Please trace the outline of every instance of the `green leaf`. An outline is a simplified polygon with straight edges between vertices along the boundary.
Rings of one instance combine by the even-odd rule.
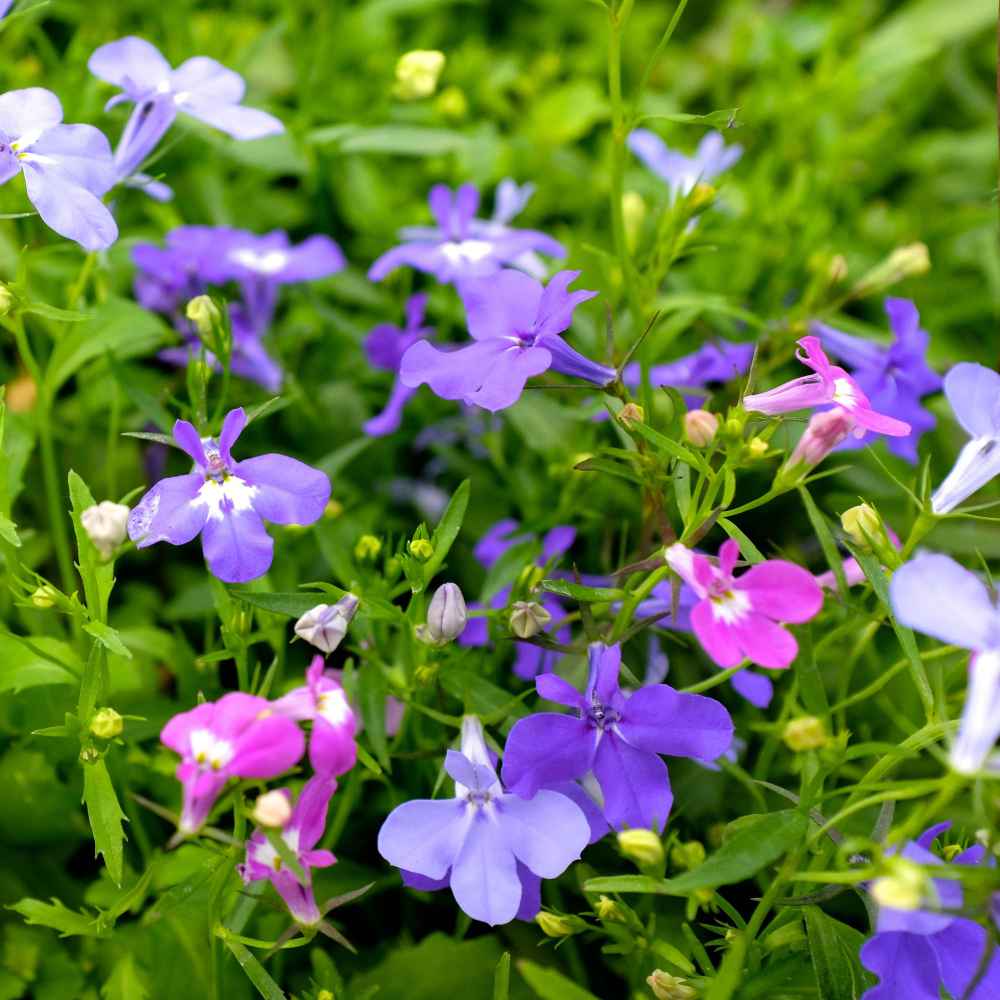
[[[688,449],[645,424],[640,422],[634,422],[631,426],[631,430],[638,434],[660,451],[690,466],[711,475],[712,473],[705,460]]]
[[[778,859],[801,842],[808,828],[808,819],[797,810],[785,810],[769,814],[747,817],[735,834],[699,867],[673,879],[657,879],[644,876],[603,877],[589,880],[584,887],[587,892],[635,892],[685,896],[697,889],[718,887],[743,881]]]
[[[120,807],[111,778],[104,760],[100,759],[92,764],[84,764],[84,797],[95,844],[95,853],[103,855],[109,874],[116,885],[121,885],[123,874],[123,845],[125,838],[122,822],[126,818]]]
[[[21,915],[27,923],[46,927],[59,931],[61,937],[74,936],[102,936],[103,933],[99,916],[70,910],[53,897],[51,903],[31,898],[25,898],[7,907]]]
[[[131,953],[126,952],[115,964],[109,977],[101,988],[100,995],[103,1000],[147,1000],[151,995],[148,988],[145,975],[141,974],[134,958]]]
[[[262,593],[239,587],[232,587],[230,593],[240,600],[268,612],[298,618],[319,604],[334,602],[348,592],[324,583],[322,592]],[[361,618],[368,618],[374,621],[387,621],[399,624],[403,616],[402,609],[381,598],[360,596],[357,614]]]
[[[432,156],[466,151],[471,140],[461,133],[446,129],[401,125],[389,125],[368,127],[350,124],[342,124],[313,130],[307,137],[307,141],[314,145],[335,145],[340,153],[377,153],[404,156]]]
[[[68,474],[68,486],[71,503],[71,517],[78,550],[78,566],[83,582],[88,611],[99,623],[106,620],[108,603],[114,584],[114,570],[112,562],[104,562],[82,524],[81,516],[84,511],[95,504],[95,499],[83,479],[72,468]]]
[[[385,728],[385,704],[387,692],[385,677],[380,667],[376,664],[369,664],[358,672],[358,700],[365,731],[375,756],[384,770],[391,771],[387,738]]]
[[[832,571],[836,580],[839,593],[843,597],[847,597],[848,589],[843,567],[843,561],[826,520],[819,510],[805,486],[800,486],[798,490],[811,525],[818,539],[828,565]]]
[[[224,936],[223,940],[259,994],[267,1000],[286,1000],[286,995],[246,946],[228,936]]]
[[[17,527],[15,523],[5,515],[0,514],[0,538],[7,542],[15,547],[20,547],[21,541],[17,533]]]
[[[116,629],[97,621],[91,621],[83,626],[84,631],[90,635],[107,648],[112,653],[131,659],[133,654],[124,643]]]
[[[480,598],[483,602],[487,602],[503,588],[513,583],[525,566],[533,564],[540,554],[541,548],[539,541],[530,538],[513,545],[502,554],[490,568],[486,576]]]
[[[355,458],[366,450],[376,439],[372,437],[364,437],[348,443],[334,450],[314,464],[331,478],[337,475]]]
[[[721,128],[729,128],[733,126],[739,107],[728,109],[722,109],[700,115],[680,112],[674,113],[653,113],[640,115],[636,123],[653,120],[667,121],[672,123],[685,124],[695,124]]]
[[[493,1000],[509,1000],[510,967],[511,961],[511,957],[509,952],[504,952],[497,964],[494,974]]]
[[[624,590],[617,588],[591,587],[575,584],[564,580],[546,579],[541,582],[542,588],[548,592],[576,600],[583,603],[608,603],[623,600],[627,595]]]
[[[816,905],[803,908],[811,958],[819,995],[826,1000],[856,1000],[866,988],[874,984],[874,978],[864,970],[860,963],[859,952],[865,938],[860,932],[828,916]]]
[[[543,1000],[599,1000],[595,995],[584,989],[553,968],[543,966],[527,960],[517,962],[517,969],[536,995]]]
[[[717,524],[725,531],[728,536],[738,543],[741,553],[752,565],[765,561],[765,557],[747,535],[734,523],[726,518],[720,517]]]
[[[76,684],[78,679],[74,671],[80,672],[82,665],[76,653],[70,645],[60,640],[42,636],[23,641],[11,635],[0,634],[0,692],[18,692],[28,688],[53,684]]]
[[[86,321],[77,325],[59,339],[51,355],[45,376],[45,390],[53,396],[63,384],[85,365],[109,353],[119,359],[149,354],[170,335],[168,329],[159,317],[128,300],[112,298],[94,310]]]
[[[461,528],[469,502],[470,492],[470,480],[464,480],[456,489],[430,539],[434,552],[424,565],[424,575],[425,587],[441,568]]]
[[[494,718],[501,713],[520,717],[527,714],[520,702],[521,696],[512,696],[510,692],[492,683],[475,671],[459,669],[446,669],[439,675],[441,684],[445,691],[463,702],[467,711],[477,715],[495,717],[490,720],[495,724],[502,720]]]

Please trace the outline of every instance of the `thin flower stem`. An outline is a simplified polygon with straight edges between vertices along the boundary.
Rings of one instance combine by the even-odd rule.
[[[669,567],[665,564],[652,572],[640,586],[625,599],[613,625],[609,643],[617,642],[632,620],[637,607],[651,592],[657,584],[667,577],[670,571]]]
[[[713,688],[727,681],[747,666],[750,661],[746,661],[734,667],[722,670],[707,679],[692,685],[679,689],[682,693],[696,694]]]
[[[680,0],[666,29],[645,67],[639,84],[634,95],[631,110],[631,117],[634,121],[638,118],[641,99],[651,76],[673,34],[686,7],[688,0]]]

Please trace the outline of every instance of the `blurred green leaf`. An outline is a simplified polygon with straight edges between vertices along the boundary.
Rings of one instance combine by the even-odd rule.
[[[555,969],[526,960],[519,960],[517,964],[517,969],[537,996],[543,1000],[600,1000],[595,995],[578,985]]]
[[[120,807],[111,778],[104,760],[100,759],[95,762],[83,764],[84,780],[84,798],[95,843],[96,854],[103,855],[108,872],[116,885],[121,885],[123,874],[123,846],[125,838],[122,822],[126,818]]]
[[[36,899],[25,898],[7,907],[21,915],[27,923],[43,926],[59,931],[61,937],[76,936],[102,936],[103,933],[98,915],[93,916],[67,909],[59,900],[53,898],[51,903],[46,903]]]
[[[819,994],[825,1000],[856,1000],[867,987],[875,985],[875,978],[860,965],[859,952],[866,938],[860,932],[828,916],[815,905],[803,908],[811,958]]]

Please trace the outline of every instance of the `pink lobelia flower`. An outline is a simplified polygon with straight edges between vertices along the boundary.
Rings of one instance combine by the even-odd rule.
[[[237,868],[245,883],[268,879],[284,900],[297,923],[313,927],[323,918],[314,897],[311,881],[311,869],[331,866],[337,860],[329,850],[314,850],[325,829],[329,802],[337,786],[335,779],[328,775],[316,775],[304,786],[289,820],[279,835],[297,859],[306,877],[305,883],[284,864],[279,853],[263,831],[257,829],[247,841],[246,862]],[[287,788],[280,791],[290,802],[291,794]]]
[[[698,639],[711,658],[722,667],[737,666],[744,658],[763,667],[785,668],[794,660],[798,650],[796,639],[779,622],[803,623],[815,616],[822,606],[823,594],[821,587],[807,570],[784,560],[770,560],[753,566],[738,579],[732,574],[740,553],[736,542],[728,539],[721,547],[717,567],[706,557],[677,542],[666,550],[666,562],[693,589],[700,600],[691,610],[691,624]]]
[[[774,415],[817,406],[836,405],[849,413],[856,426],[856,432],[871,431],[897,437],[909,435],[911,430],[910,424],[874,411],[868,399],[854,378],[843,368],[831,364],[823,350],[818,337],[808,335],[797,342],[802,350],[796,354],[799,361],[813,370],[813,374],[794,379],[765,392],[744,396],[743,407],[749,411]]]
[[[307,684],[295,689],[274,703],[273,711],[289,719],[313,722],[309,745],[309,760],[318,775],[336,776],[347,772],[354,766],[356,759],[355,735],[357,727],[356,719],[341,683],[330,674],[324,672],[324,658],[316,654],[306,673]]]
[[[274,777],[292,767],[302,757],[305,742],[302,732],[292,719],[278,714],[266,699],[239,692],[230,692],[216,702],[205,703],[173,717],[162,730],[160,740],[183,757],[175,773],[183,786],[183,805],[179,830],[185,834],[195,833],[204,823],[221,790],[230,777],[266,779]]]

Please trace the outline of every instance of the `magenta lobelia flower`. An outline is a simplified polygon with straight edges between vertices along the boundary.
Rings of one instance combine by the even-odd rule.
[[[19,173],[23,173],[28,197],[44,222],[57,233],[78,243],[87,250],[105,249],[117,240],[118,229],[113,217],[100,198],[116,181],[108,139],[92,125],[62,125],[63,111],[59,99],[50,91],[40,88],[29,88],[0,94],[0,184],[4,184]]]
[[[831,405],[838,406],[851,415],[858,433],[871,431],[892,436],[905,436],[911,434],[910,424],[875,411],[856,380],[842,368],[832,365],[823,351],[818,336],[807,336],[797,341],[802,350],[796,355],[802,363],[813,370],[814,374],[797,378],[766,392],[744,396],[743,405],[747,411],[775,415],[807,408]]]
[[[740,552],[736,541],[726,540],[720,549],[717,567],[706,557],[677,542],[666,550],[666,562],[695,592],[699,600],[691,611],[691,624],[701,645],[716,663],[725,668],[736,666],[745,659],[764,667],[785,668],[796,658],[798,647],[795,638],[780,622],[802,623],[816,616],[823,603],[823,590],[807,570],[784,560],[769,560],[755,565],[737,579],[733,574]]]
[[[890,599],[895,616],[902,624],[940,640],[973,651],[969,666],[969,684],[959,730],[950,753],[950,762],[955,771],[973,775],[985,766],[996,771],[998,762],[993,753],[1000,731],[1000,610],[993,595],[980,578],[946,555],[922,553],[895,571],[890,582]]]
[[[592,362],[571,348],[559,335],[569,327],[576,306],[598,294],[590,291],[568,292],[568,285],[579,276],[579,271],[561,271],[545,286],[520,271],[506,270],[490,278],[464,281],[460,289],[466,309],[469,331],[475,343],[455,350],[440,351],[423,339],[413,344],[402,358],[399,377],[403,385],[416,387],[426,382],[437,395],[445,399],[461,400],[494,412],[510,406],[518,400],[529,377],[553,369],[604,386],[616,378],[615,369]]]
[[[513,264],[530,251],[540,251],[556,258],[565,257],[565,250],[561,244],[542,232],[516,229],[496,221],[488,223],[475,219],[479,204],[479,193],[474,185],[464,184],[454,192],[440,183],[432,188],[429,197],[430,207],[437,223],[437,227],[410,227],[399,232],[406,242],[386,252],[375,261],[368,273],[369,280],[380,281],[398,267],[408,266],[433,275],[441,284],[494,274],[505,265]]]
[[[436,331],[424,323],[427,295],[423,293],[411,296],[407,301],[405,309],[405,326],[401,328],[393,324],[385,323],[375,326],[365,338],[364,349],[369,362],[373,367],[394,373],[395,377],[389,399],[381,413],[367,421],[363,426],[365,433],[374,437],[387,435],[397,430],[401,422],[403,409],[417,390],[403,384],[398,376],[402,358],[408,348],[418,341],[431,338]]]
[[[400,804],[386,819],[378,835],[378,851],[390,863],[403,870],[405,881],[415,888],[436,889],[446,880],[459,906],[471,917],[496,926],[538,910],[538,878],[557,878],[581,853],[590,838],[590,827],[581,809],[563,794],[544,789],[528,800],[506,792],[500,783],[478,718],[466,715],[462,728],[461,751],[448,750],[444,768],[455,781],[455,798],[442,800],[416,800]]]
[[[316,775],[306,783],[287,823],[278,834],[296,858],[306,877],[304,882],[285,864],[279,853],[263,831],[257,829],[246,843],[246,862],[237,868],[245,884],[265,879],[271,882],[283,899],[296,923],[312,927],[319,923],[322,917],[314,896],[311,881],[311,869],[333,866],[336,859],[330,851],[314,849],[325,829],[329,802],[338,784],[331,775]],[[287,788],[280,791],[291,801],[291,793]]]
[[[181,546],[201,533],[203,553],[212,573],[227,583],[245,582],[260,576],[270,568],[274,545],[264,526],[264,519],[280,524],[310,525],[320,518],[330,495],[330,482],[326,474],[295,459],[278,454],[267,454],[235,463],[230,450],[247,423],[245,412],[239,407],[226,414],[219,439],[201,438],[192,424],[179,419],[174,426],[174,441],[196,462],[192,473],[161,480],[145,494],[129,516],[128,533],[139,549],[162,541]]]
[[[254,139],[283,132],[285,127],[277,118],[263,111],[241,106],[246,84],[241,76],[209,57],[195,56],[173,69],[155,46],[141,38],[130,36],[100,46],[89,58],[88,67],[93,75],[121,88],[122,92],[108,101],[107,108],[128,100],[136,104],[115,152],[115,166],[120,178],[131,176],[149,155],[173,122],[179,112],[183,112],[240,140]],[[170,195],[163,185],[151,189],[154,196]],[[148,178],[138,177],[139,183],[148,183]]]
[[[356,718],[341,684],[332,674],[324,672],[324,658],[320,655],[315,655],[306,673],[307,684],[292,691],[275,702],[273,706],[275,713],[300,721],[312,721],[312,728],[309,744],[309,761],[318,775],[338,776],[350,770],[356,762],[355,736],[357,728]]]
[[[277,776],[297,763],[304,752],[305,742],[302,732],[292,720],[275,713],[267,699],[233,691],[215,702],[205,703],[173,717],[163,728],[160,738],[164,744],[181,755],[182,760],[175,773],[183,786],[183,805],[179,829],[184,834],[194,834],[204,823],[221,790],[231,777],[265,779]]]
[[[583,695],[562,678],[550,673],[536,677],[536,689],[541,697],[576,710],[578,714],[538,713],[519,720],[510,731],[504,753],[503,780],[510,790],[528,799],[542,789],[580,778],[592,770],[603,794],[605,818],[612,827],[665,827],[672,803],[669,773],[659,754],[690,757],[709,763],[728,750],[733,736],[733,723],[724,705],[708,697],[681,693],[664,684],[647,685],[627,696],[619,689],[620,645],[590,644],[590,678]]]

